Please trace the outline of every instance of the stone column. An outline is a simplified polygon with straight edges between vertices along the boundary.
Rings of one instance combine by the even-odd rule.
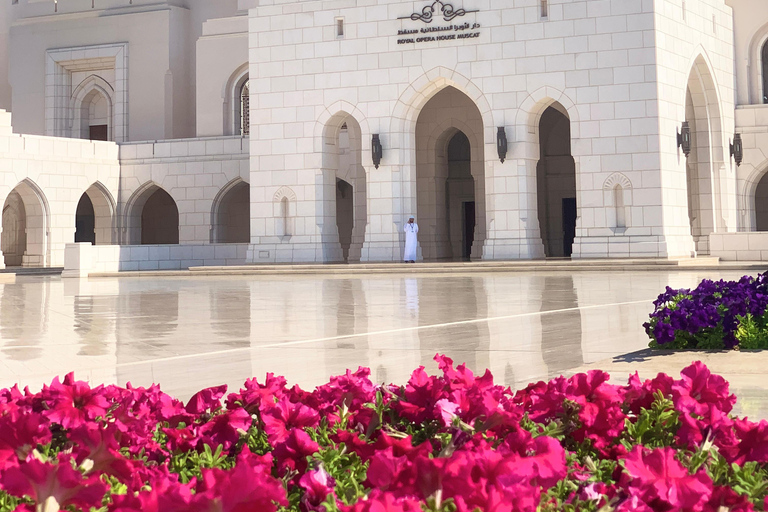
[[[536,189],[536,171],[537,159],[521,158],[507,160],[503,163],[488,156],[486,162],[486,211],[488,230],[483,252],[483,259],[490,260],[517,259],[535,259],[544,257],[544,247],[540,237]],[[496,154],[495,146],[486,145],[486,155]]]

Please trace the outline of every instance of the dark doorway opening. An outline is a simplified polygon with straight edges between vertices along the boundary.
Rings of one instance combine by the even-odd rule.
[[[93,125],[89,127],[89,139],[93,141],[95,140],[100,141],[108,141],[108,125]]]
[[[472,246],[474,241],[474,235],[476,222],[475,211],[475,202],[473,201],[463,202],[463,258],[468,259],[471,257]]]
[[[76,224],[75,243],[90,243],[95,246],[95,216],[93,204],[88,194],[83,194],[77,206],[75,224]]]
[[[576,198],[562,198],[563,235],[564,253],[566,257],[571,257],[573,244],[575,238],[577,214],[577,205]]]

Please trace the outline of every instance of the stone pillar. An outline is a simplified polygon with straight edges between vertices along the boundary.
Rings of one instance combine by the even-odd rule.
[[[544,247],[540,237],[536,189],[536,170],[537,160],[526,158],[511,159],[504,162],[490,158],[486,160],[486,211],[488,230],[483,252],[483,259],[490,260],[519,259],[535,259],[544,257]],[[487,145],[486,154],[495,154],[495,147]]]

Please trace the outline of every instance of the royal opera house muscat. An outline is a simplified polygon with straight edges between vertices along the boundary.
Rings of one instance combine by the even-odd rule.
[[[405,222],[413,214],[420,225],[418,255],[421,260],[509,260],[546,258],[689,258],[708,255],[727,260],[768,260],[768,1],[759,0],[4,0],[0,9],[0,195],[3,206],[0,264],[9,267],[68,267],[73,272],[186,268],[192,266],[292,262],[381,262],[402,260]]]

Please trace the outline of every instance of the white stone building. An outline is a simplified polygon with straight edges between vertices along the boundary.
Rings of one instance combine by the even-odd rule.
[[[729,258],[768,259],[768,201],[768,21],[768,4],[760,0],[14,0],[0,6],[0,70],[0,106],[13,114],[0,117],[0,201],[4,201],[2,244],[5,265],[63,266],[66,251],[79,267],[98,270],[176,268],[194,265],[273,262],[396,261],[402,258],[403,224],[411,213],[420,225],[420,251],[424,259],[519,259],[553,257],[689,257],[703,253]],[[66,247],[74,241],[97,244]]]

